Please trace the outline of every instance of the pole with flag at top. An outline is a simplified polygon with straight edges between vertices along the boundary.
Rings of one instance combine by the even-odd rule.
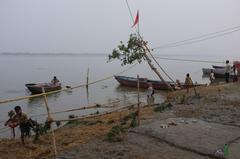
[[[136,26],[137,24],[137,31],[138,35],[140,35],[139,30],[139,11],[137,11],[136,18],[135,16],[134,22],[132,26],[132,28]]]

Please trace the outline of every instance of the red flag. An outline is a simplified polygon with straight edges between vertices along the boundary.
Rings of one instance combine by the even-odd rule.
[[[134,23],[132,26],[132,29],[139,21],[139,11],[137,11],[137,14],[135,18]]]

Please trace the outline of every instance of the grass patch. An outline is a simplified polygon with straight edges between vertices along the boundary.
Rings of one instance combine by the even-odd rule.
[[[155,112],[162,112],[166,110],[166,109],[170,109],[173,105],[169,102],[165,102],[161,104],[155,108],[154,109]]]
[[[123,125],[116,125],[115,127],[114,125],[108,133],[107,136],[108,141],[117,142],[122,141],[123,139],[123,133],[125,132],[126,128],[125,129]]]
[[[113,142],[117,142],[122,141],[125,133],[127,129],[129,129],[131,127],[136,127],[137,125],[137,119],[136,119],[138,114],[137,110],[136,112],[131,113],[123,118],[123,119],[120,123],[120,124],[113,126],[109,132],[108,132],[107,136],[107,140]]]
[[[79,120],[71,120],[73,121],[69,121],[65,124],[68,125],[74,126],[79,125],[94,125],[99,123],[103,123],[104,122],[100,120],[94,121]]]

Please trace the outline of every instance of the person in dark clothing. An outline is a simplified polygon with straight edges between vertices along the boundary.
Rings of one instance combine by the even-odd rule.
[[[22,111],[21,107],[19,106],[17,106],[14,108],[16,113],[15,117],[14,117],[18,124],[20,128],[21,134],[21,140],[23,144],[25,144],[24,137],[26,136],[30,136],[30,128],[27,115],[23,112]]]

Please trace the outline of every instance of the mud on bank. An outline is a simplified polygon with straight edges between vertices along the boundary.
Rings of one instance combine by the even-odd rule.
[[[236,139],[230,145],[229,149],[230,151],[228,158],[233,158],[239,155],[236,147],[239,146],[238,135],[226,133],[223,130],[232,126],[236,133],[240,125],[240,98],[239,93],[240,91],[239,84],[222,85],[196,88],[198,94],[196,97],[193,88],[188,95],[184,90],[168,94],[168,99],[174,106],[161,112],[155,112],[154,110],[157,106],[142,108],[140,112],[141,122],[141,126],[137,128],[129,129],[125,134],[122,141],[118,142],[110,142],[106,140],[106,135],[110,130],[114,126],[118,123],[121,118],[129,114],[132,110],[127,110],[121,113],[117,112],[96,118],[84,120],[60,129],[55,132],[56,136],[57,149],[61,156],[68,159],[87,158],[165,158],[176,159],[180,157],[188,159],[192,158],[201,159],[214,158],[215,149],[222,146],[225,142],[229,143],[231,140]],[[221,132],[220,137],[226,135],[230,138],[224,141],[219,138],[214,139],[210,137],[215,135],[213,130],[210,134],[205,134],[205,138],[209,139],[205,142],[201,142],[201,133],[197,136],[192,135],[193,142],[183,138],[177,142],[173,136],[164,138],[169,132],[165,134],[160,134],[155,131],[154,123],[158,125],[156,129],[160,129],[160,123],[168,123],[167,119],[171,119],[177,125],[163,130],[166,131],[173,131],[169,134],[177,133],[179,125],[174,119],[185,119],[184,118],[198,121],[210,124],[201,124],[207,126],[216,124],[220,125],[217,131]],[[41,137],[39,143],[33,144],[29,139],[28,146],[22,146],[19,140],[0,140],[0,158],[27,158],[52,158],[52,150],[51,137],[49,134]],[[213,147],[207,146],[205,150],[194,151],[192,143],[200,146],[208,142],[212,143]],[[189,124],[187,129],[189,134],[196,134],[196,132],[191,130],[191,125]],[[181,139],[181,135],[187,135],[185,134],[175,135]],[[219,145],[216,140],[221,141]],[[184,146],[189,145],[188,147]]]

